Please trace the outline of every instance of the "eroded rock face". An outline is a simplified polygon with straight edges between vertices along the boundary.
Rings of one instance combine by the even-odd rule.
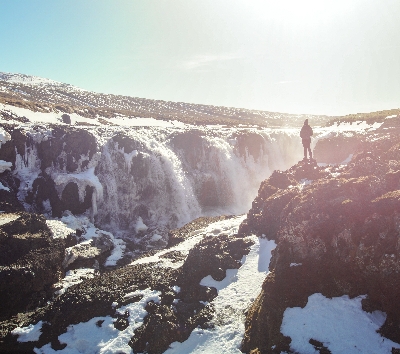
[[[0,301],[1,305],[0,318],[5,319],[21,311],[31,310],[47,301],[52,294],[51,286],[61,278],[61,265],[64,254],[64,241],[52,239],[44,217],[23,212],[18,214],[0,214]]]
[[[240,233],[254,232],[276,240],[277,245],[270,263],[271,272],[266,279],[261,293],[249,311],[246,323],[246,332],[242,348],[246,353],[256,348],[263,353],[287,351],[290,345],[290,339],[279,333],[284,311],[288,307],[305,306],[310,295],[317,292],[329,297],[348,295],[352,297],[364,294],[369,295],[363,302],[364,309],[370,311],[378,309],[387,313],[387,321],[381,329],[382,334],[396,342],[400,342],[400,309],[396,299],[400,298],[400,168],[399,164],[400,152],[397,138],[369,143],[364,151],[356,155],[350,164],[344,167],[319,167],[315,164],[300,163],[285,172],[276,172],[267,180],[263,182],[246,220],[241,226]]]

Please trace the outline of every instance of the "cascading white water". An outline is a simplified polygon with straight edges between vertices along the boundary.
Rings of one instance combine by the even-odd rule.
[[[186,129],[144,128],[124,131],[124,136],[132,145],[128,151],[111,137],[102,147],[96,173],[104,189],[104,199],[99,203],[96,221],[102,228],[121,231],[123,235],[135,234],[135,226],[143,221],[149,227],[148,232],[164,234],[166,230],[180,226],[202,215],[241,214],[248,211],[262,180],[267,179],[274,169],[286,169],[301,158],[301,146],[298,138],[293,136],[298,131],[284,130],[276,131],[255,129],[198,128],[194,130]],[[258,137],[258,144],[252,143],[252,137]],[[246,138],[239,138],[243,133]]]
[[[230,128],[218,126],[190,126],[184,125],[176,127],[124,127],[118,126],[80,127],[94,136],[99,150],[90,157],[85,149],[81,155],[73,158],[78,167],[73,173],[66,170],[65,163],[60,165],[56,159],[46,170],[46,175],[53,179],[57,194],[61,198],[67,185],[76,184],[80,204],[85,200],[88,186],[92,192],[91,209],[86,212],[100,227],[122,237],[131,238],[137,236],[159,240],[158,235],[165,235],[169,229],[181,226],[197,217],[205,215],[242,214],[248,211],[261,183],[276,169],[285,170],[301,159],[302,151],[298,130],[283,129],[279,130],[240,127]],[[41,162],[36,151],[41,142],[52,138],[50,129],[36,131],[23,156],[17,154],[14,173],[21,181],[19,197],[23,200],[41,172]],[[68,148],[57,158],[68,158]],[[48,201],[42,201],[50,214]],[[86,132],[81,139],[88,139]],[[29,205],[24,203],[29,211]]]

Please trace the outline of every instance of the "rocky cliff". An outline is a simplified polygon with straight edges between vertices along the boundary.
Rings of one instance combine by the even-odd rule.
[[[275,171],[260,187],[259,192],[239,232],[244,234],[255,233],[260,236],[276,240],[277,244],[270,265],[270,273],[264,281],[261,292],[249,310],[246,322],[246,330],[242,348],[244,352],[279,353],[283,351],[291,352],[291,339],[280,333],[284,311],[288,308],[306,306],[310,294],[319,293],[329,298],[347,295],[351,298],[361,295],[368,295],[362,302],[363,309],[369,312],[380,310],[388,315],[380,331],[381,335],[400,343],[400,309],[398,302],[400,291],[400,141],[397,131],[389,135],[364,139],[350,163],[345,166],[319,166],[315,163],[300,162],[285,172]],[[327,343],[319,343],[317,338],[313,338],[314,349],[327,353]]]

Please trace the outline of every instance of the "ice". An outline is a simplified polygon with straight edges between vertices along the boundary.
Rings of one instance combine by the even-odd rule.
[[[11,138],[10,134],[1,127],[0,128],[0,147],[1,149],[1,145],[6,143],[7,141],[11,140]]]
[[[144,232],[147,231],[148,227],[144,224],[142,218],[140,217],[138,217],[138,219],[136,223],[135,228],[136,233],[140,232]]]
[[[400,348],[400,344],[395,343],[388,339],[381,336],[377,331],[382,326],[386,319],[386,315],[379,311],[368,313],[362,310],[361,300],[366,296],[361,296],[351,299],[346,295],[341,297],[327,298],[321,294],[317,293],[309,296],[307,305],[303,308],[298,307],[292,308],[287,308],[284,313],[281,329],[282,334],[291,338],[291,349],[301,354],[319,353],[309,342],[310,338],[322,342],[333,354],[340,353],[356,354],[361,353],[365,354],[382,353],[390,354],[392,347],[396,348]]]
[[[94,191],[92,197],[92,211],[93,215],[97,215],[97,203],[103,199],[103,187],[98,178],[94,172],[95,167],[91,167],[84,171],[79,173],[61,173],[56,171],[52,171],[51,174],[56,186],[58,192],[60,197],[66,185],[71,182],[75,182],[78,187],[79,198],[82,203],[85,197],[86,191],[86,187],[89,186],[94,187]]]

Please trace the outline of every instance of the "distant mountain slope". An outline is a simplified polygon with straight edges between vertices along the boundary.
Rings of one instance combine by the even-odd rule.
[[[20,74],[0,73],[0,103],[27,108],[36,111],[58,111],[66,113],[76,113],[88,117],[113,117],[122,115],[132,117],[150,117],[165,120],[178,120],[186,123],[197,124],[255,125],[266,126],[298,126],[302,124],[305,118],[309,118],[316,125],[322,125],[332,117],[325,116],[297,115],[246,109],[164,101],[118,95],[97,93],[84,90],[71,85],[42,78]]]

